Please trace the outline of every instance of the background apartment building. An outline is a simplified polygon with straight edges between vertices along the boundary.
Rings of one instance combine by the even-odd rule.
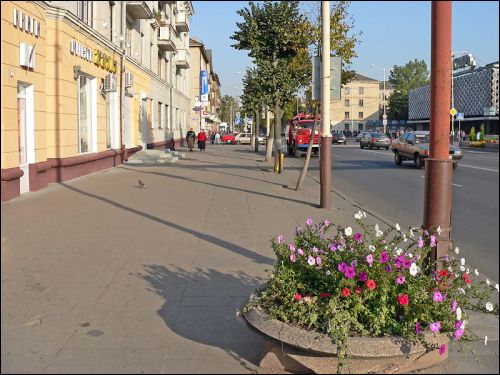
[[[190,78],[191,82],[190,89],[191,111],[190,116],[191,126],[197,133],[202,129],[206,131],[217,131],[220,123],[219,117],[221,100],[220,97],[220,83],[218,75],[214,72],[212,56],[212,50],[206,49],[204,44],[197,39],[192,37],[189,42],[191,61]],[[207,81],[208,91],[206,98],[201,98],[202,74],[204,74]]]
[[[189,104],[189,22],[193,12],[192,3],[188,1],[2,1],[1,6],[2,28],[2,71],[7,73],[6,80],[2,79],[2,98],[9,98],[1,103],[2,118],[1,129],[2,143],[1,160],[2,180],[2,200],[8,200],[25,192],[43,189],[48,183],[64,181],[119,164],[129,155],[141,148],[168,147],[173,141],[182,142],[188,125]]]
[[[357,73],[352,81],[347,84],[342,86],[341,93],[341,100],[332,100],[330,105],[332,130],[340,131],[347,130],[354,131],[365,130],[367,125],[368,121],[372,122],[379,119],[380,98],[379,89],[379,81],[370,78]]]

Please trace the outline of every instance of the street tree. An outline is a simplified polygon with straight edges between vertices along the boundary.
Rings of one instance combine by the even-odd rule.
[[[408,97],[410,90],[428,84],[430,76],[427,66],[424,60],[419,60],[415,59],[410,61],[403,66],[394,66],[389,75],[389,82],[394,85],[394,92],[389,99],[389,114],[390,118],[395,119],[408,120]]]
[[[254,128],[251,146],[254,147],[255,152],[258,152],[258,138],[260,123],[260,114],[262,109],[266,104],[266,97],[262,89],[263,85],[262,79],[259,75],[259,70],[255,68],[251,68],[246,70],[243,82],[243,88],[242,103],[243,109],[246,113],[250,113],[254,116],[253,127]]]
[[[352,17],[349,13],[349,8],[350,2],[346,1],[332,2],[332,7],[330,10],[330,50],[333,55],[342,57],[342,62],[341,83],[346,84],[351,81],[355,73],[350,67],[351,62],[357,55],[355,49],[356,45],[360,42],[361,33],[353,33],[354,21]],[[313,56],[321,56],[322,47],[321,26],[321,13],[318,2],[310,2],[307,20],[305,27],[310,41],[310,51]],[[310,143],[308,147],[305,161],[295,189],[299,190],[307,173],[310,158],[314,141],[314,135],[318,125],[318,115],[320,111],[320,101],[310,99],[308,102],[309,106],[313,108],[315,117],[314,123],[311,132]],[[312,98],[309,92],[308,98]]]
[[[307,56],[308,41],[305,26],[305,17],[300,13],[298,1],[283,1],[279,2],[265,1],[258,4],[250,0],[247,7],[236,12],[243,18],[243,22],[237,23],[238,29],[231,38],[237,42],[232,47],[241,50],[247,50],[250,57],[252,57],[262,79],[263,90],[270,106],[274,111],[274,124],[270,130],[270,138],[274,138],[274,148],[277,155],[281,139],[281,121],[283,109],[288,101],[292,100],[294,94],[299,88],[308,83],[307,77],[310,73],[303,63],[308,61],[296,57]],[[269,160],[272,142],[268,141],[265,160]]]
[[[229,95],[224,95],[221,99],[220,113],[220,117],[223,122],[228,122],[226,123],[231,124],[231,117],[235,118],[234,117],[234,112],[235,114],[239,109],[238,104],[234,97]]]

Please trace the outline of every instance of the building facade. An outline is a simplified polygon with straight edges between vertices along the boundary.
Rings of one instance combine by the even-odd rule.
[[[340,100],[332,100],[330,105],[331,121],[331,129],[337,131],[342,131],[347,130],[354,131],[367,130],[367,124],[379,119],[380,100],[379,85],[380,82],[371,78],[356,73],[354,78],[347,84],[342,86]]]
[[[14,198],[26,192],[42,189],[52,182],[61,182],[120,164],[131,154],[142,148],[165,147],[184,138],[189,110],[189,77],[186,70],[189,66],[189,20],[193,13],[191,2],[179,1],[34,1],[27,2],[5,1],[1,3],[2,27],[2,81],[1,92],[2,96],[1,115],[1,177],[2,201]]]
[[[212,50],[206,49],[204,44],[197,39],[192,37],[189,42],[189,46],[191,58],[190,78],[191,82],[190,89],[191,110],[190,114],[191,126],[196,133],[202,130],[214,132],[219,130],[219,125],[221,121],[219,118],[221,101],[220,94],[220,81],[218,76],[215,72],[213,67]],[[207,93],[203,94],[202,89],[203,84],[208,89]]]
[[[494,62],[483,67],[456,73],[453,78],[453,90],[454,106],[457,112],[464,114],[464,119],[454,121],[455,132],[459,131],[458,126],[468,134],[473,126],[477,130],[483,123],[485,127],[486,134],[499,134],[499,62]],[[430,104],[430,84],[411,90],[409,94],[409,123],[417,130],[429,130]],[[450,115],[450,132],[451,130],[451,117]]]

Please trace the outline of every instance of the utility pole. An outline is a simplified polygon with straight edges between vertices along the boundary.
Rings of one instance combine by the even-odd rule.
[[[452,162],[449,158],[449,115],[451,87],[450,83],[451,73],[450,57],[451,53],[452,25],[452,1],[433,1],[431,17],[431,81],[430,116],[430,155],[425,161],[425,179],[423,228],[427,230],[441,227],[441,233],[437,238],[437,245],[431,253],[431,263],[443,257],[452,246],[451,234]],[[436,267],[441,268],[440,261]]]
[[[329,1],[321,1],[322,40],[321,63],[321,119],[322,124],[321,133],[320,156],[320,208],[331,209],[331,143],[330,122],[330,14]],[[314,133],[310,135],[314,138]]]

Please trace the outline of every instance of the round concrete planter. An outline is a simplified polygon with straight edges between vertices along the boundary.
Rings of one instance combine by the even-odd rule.
[[[336,356],[337,348],[328,335],[293,326],[271,318],[261,309],[257,307],[242,313],[250,327],[269,338],[266,354],[260,363],[260,367],[276,370],[305,373],[335,373],[338,361]],[[427,351],[421,344],[411,344],[402,338],[385,336],[380,338],[366,337],[349,337],[347,344],[347,351],[349,358],[347,365],[349,372],[358,373],[406,373],[432,366],[446,359],[448,350],[441,356],[438,350]],[[444,343],[448,344],[448,339],[446,335],[435,336],[430,332],[427,337],[428,341],[440,345]]]

